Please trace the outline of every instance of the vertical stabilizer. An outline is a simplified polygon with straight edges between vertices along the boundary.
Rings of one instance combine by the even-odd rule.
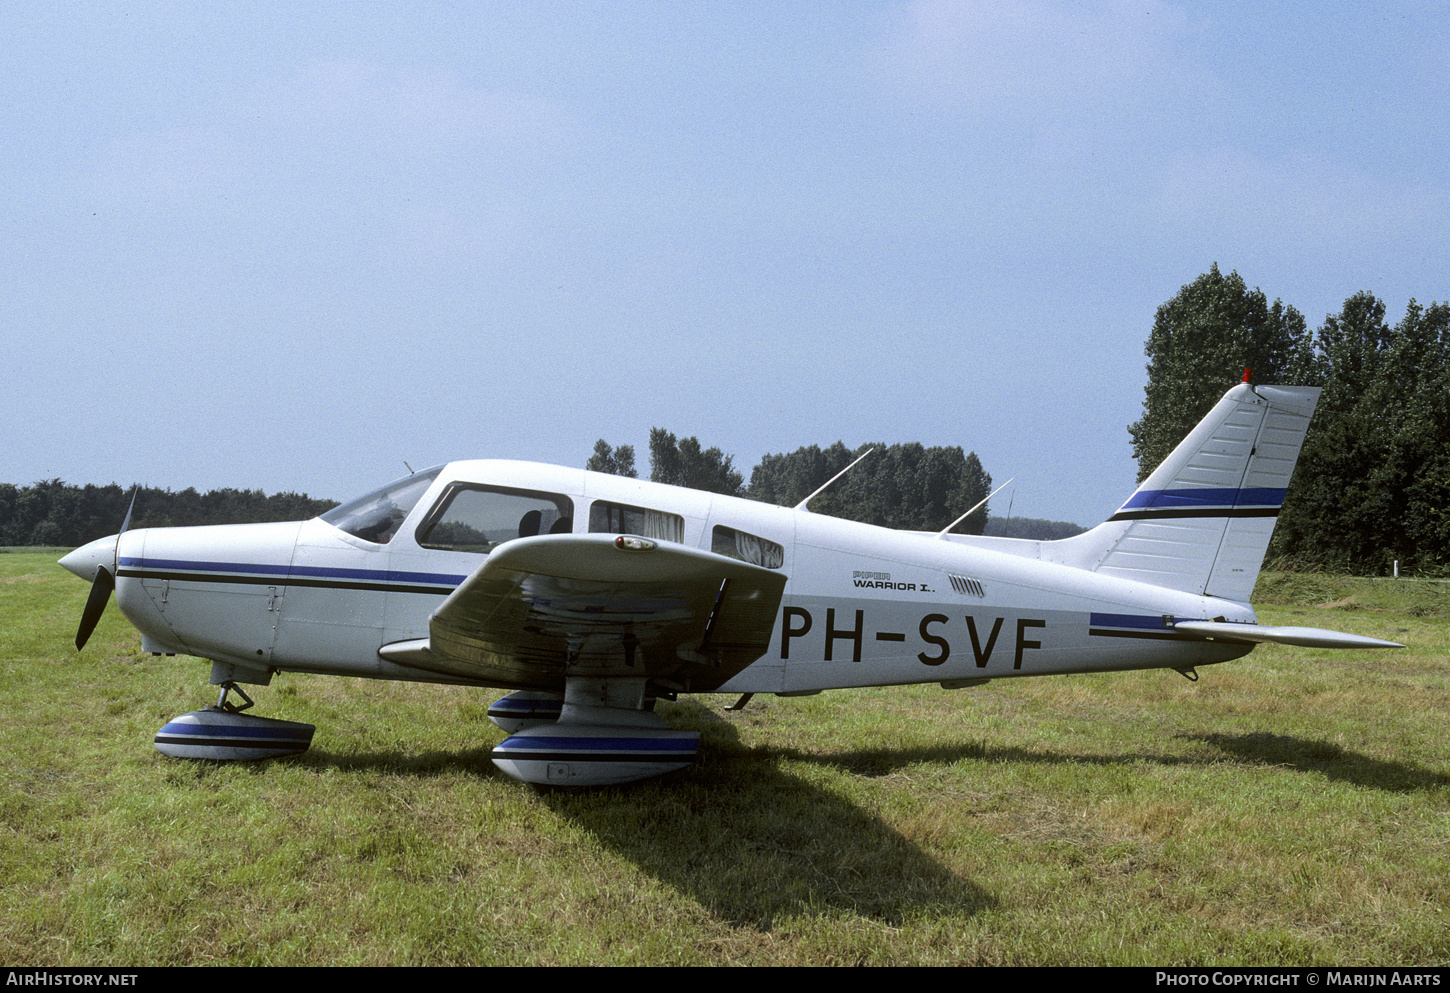
[[[1252,591],[1320,392],[1318,387],[1253,386],[1242,384],[1231,389],[1108,521],[1087,533],[1057,543],[1064,564],[1178,590],[1247,602]]]

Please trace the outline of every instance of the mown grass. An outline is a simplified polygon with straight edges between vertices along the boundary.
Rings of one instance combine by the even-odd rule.
[[[1011,681],[951,693],[932,687],[841,692],[800,699],[756,698],[743,713],[724,713],[720,697],[661,705],[671,722],[703,732],[702,760],[688,771],[626,788],[577,792],[532,789],[496,772],[487,752],[502,736],[485,718],[490,691],[283,675],[256,693],[259,713],[318,724],[313,750],[301,757],[241,766],[164,759],[149,741],[164,720],[212,701],[205,662],[149,657],[113,605],[83,654],[69,645],[87,590],[44,555],[0,555],[0,786],[0,961],[45,964],[1433,964],[1450,959],[1450,750],[1444,735],[1449,704],[1450,589],[1266,576],[1264,622],[1334,627],[1406,642],[1393,654],[1262,647],[1247,659],[1204,670],[1197,685],[1168,672]]]

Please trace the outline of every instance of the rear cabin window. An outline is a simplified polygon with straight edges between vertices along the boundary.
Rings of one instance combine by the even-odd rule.
[[[418,528],[417,539],[421,547],[486,554],[503,542],[521,537],[572,532],[573,504],[570,498],[563,495],[469,484],[455,484],[446,491]]]
[[[680,515],[638,507],[601,501],[596,501],[591,505],[589,519],[589,532],[627,534],[679,543],[684,541],[684,521]]]
[[[783,567],[783,547],[773,541],[729,527],[717,525],[713,529],[711,550],[715,553],[766,568],[777,569]]]

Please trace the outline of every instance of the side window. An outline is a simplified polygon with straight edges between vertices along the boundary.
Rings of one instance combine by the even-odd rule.
[[[716,525],[713,530],[711,550],[715,553],[766,568],[777,569],[783,567],[783,547],[775,542],[732,528]]]
[[[589,532],[629,534],[681,543],[684,539],[684,520],[679,515],[643,508],[600,501],[596,501],[591,505],[589,519]]]
[[[449,488],[419,526],[416,539],[422,547],[447,550],[488,553],[499,544],[514,538],[572,532],[572,500],[562,495],[457,483]]]

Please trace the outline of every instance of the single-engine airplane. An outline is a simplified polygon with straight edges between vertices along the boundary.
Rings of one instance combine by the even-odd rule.
[[[515,461],[461,461],[417,472],[306,522],[127,530],[76,549],[59,563],[93,584],[76,642],[83,647],[114,589],[121,611],[141,633],[143,651],[209,658],[218,704],[176,718],[157,732],[155,747],[177,758],[253,759],[300,752],[310,745],[314,726],[245,714],[252,702],[238,684],[266,684],[279,671],[498,687],[512,691],[489,707],[489,717],[510,735],[491,751],[496,766],[526,783],[574,785],[622,783],[687,767],[697,755],[699,733],[671,729],[652,710],[656,697],[710,693],[799,695],[835,688],[935,682],[953,689],[1009,677],[1163,668],[1197,679],[1197,667],[1240,658],[1261,641],[1334,648],[1402,647],[1396,643],[1320,629],[1261,626],[1248,602],[1320,390],[1244,384],[1236,385],[1108,521],[1071,539],[1040,541],[897,531],[817,514],[753,501],[575,469]]]

